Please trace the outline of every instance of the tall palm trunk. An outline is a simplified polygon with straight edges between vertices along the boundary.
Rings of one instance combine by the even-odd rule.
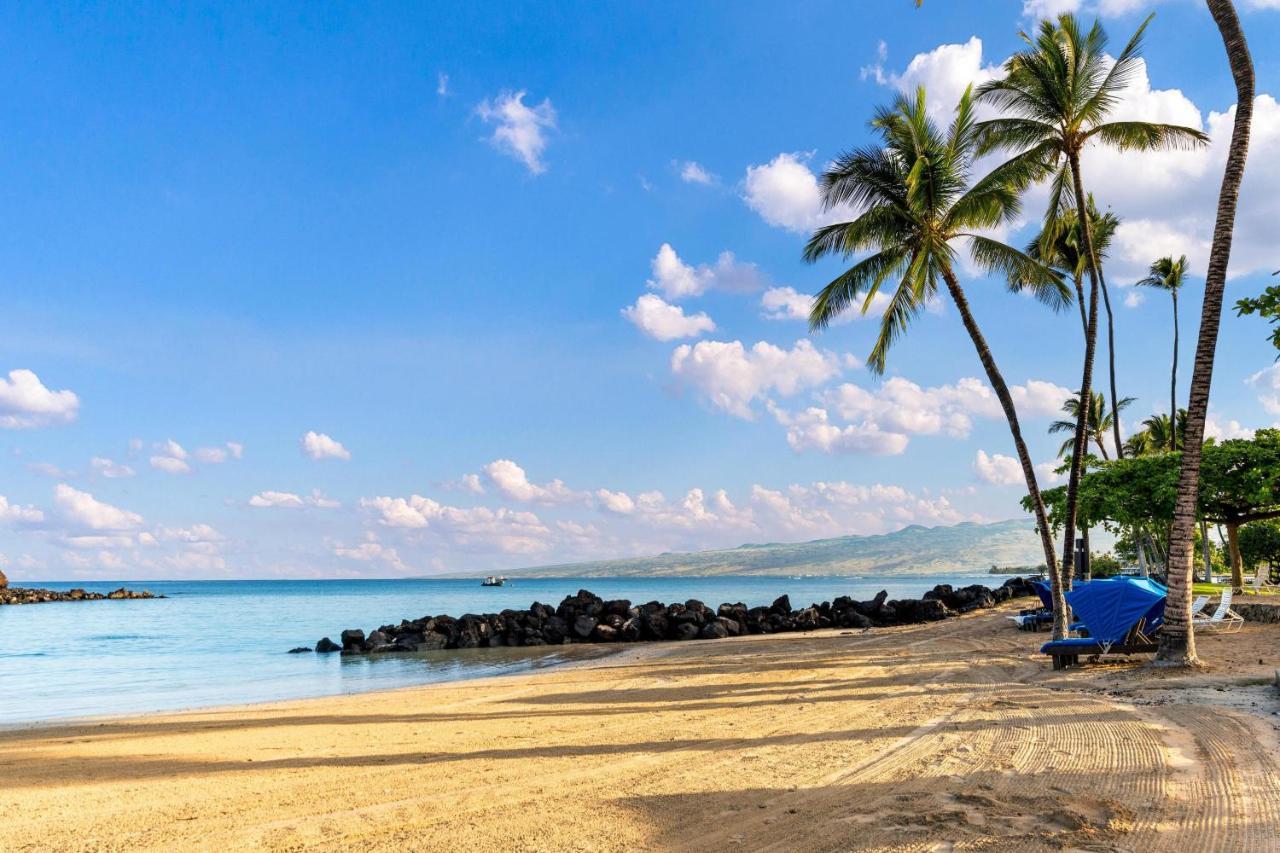
[[[1062,577],[1056,560],[1051,530],[1032,461],[1024,441],[1012,397],[981,331],[971,312],[966,295],[950,269],[944,271],[943,277],[966,330],[971,338],[989,381],[999,400],[1009,425],[1018,458],[1021,465],[1031,501],[1046,561],[1046,569],[1050,577],[1051,593],[1054,606],[1054,638],[1063,638],[1067,634],[1066,606],[1062,585]]]
[[[1111,409],[1113,418],[1112,431],[1116,449],[1117,459],[1124,459],[1124,452],[1121,437],[1116,378],[1116,361],[1114,327],[1114,318],[1108,290],[1099,268],[1101,289],[1107,320],[1110,392]]]
[[[1178,362],[1179,336],[1178,305],[1177,289],[1171,291],[1173,307],[1174,341],[1172,358],[1170,422],[1171,432],[1170,441],[1172,450],[1177,450],[1177,437],[1178,431],[1176,419],[1177,415],[1176,392]]]
[[[1099,281],[1098,266],[1092,245],[1091,227],[1081,173],[1078,152],[1070,154],[1070,165],[1081,228],[1081,236],[1090,276],[1090,288],[1084,362],[1079,399],[1081,403],[1078,414],[1068,486],[1064,526],[1064,538],[1062,568],[1063,575],[1069,577],[1073,575],[1077,510],[1079,487],[1087,444],[1087,401],[1091,400],[1093,363],[1095,354],[1099,295]],[[1055,614],[1055,632],[1057,628],[1057,618]]]
[[[1082,327],[1082,332],[1087,338],[1088,330],[1087,312],[1086,305],[1085,296],[1082,283],[1082,276],[1078,274],[1073,274],[1073,281],[1076,293]]]
[[[1220,194],[1206,281],[1199,334],[1190,385],[1187,424],[1167,565],[1169,587],[1165,618],[1156,664],[1186,666],[1197,663],[1191,615],[1191,574],[1193,567],[1193,533],[1196,517],[1203,436],[1212,378],[1215,352],[1238,197],[1247,156],[1254,98],[1254,71],[1247,43],[1231,0],[1205,0],[1221,34],[1237,91],[1236,112]]]
[[[1199,523],[1200,525],[1202,545],[1202,554],[1204,573],[1204,583],[1212,583],[1212,558],[1211,543],[1209,539],[1209,534],[1207,520],[1201,518]]]

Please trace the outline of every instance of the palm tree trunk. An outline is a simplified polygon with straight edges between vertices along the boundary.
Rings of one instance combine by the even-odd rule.
[[[1113,423],[1112,430],[1116,449],[1117,459],[1124,459],[1124,452],[1121,437],[1116,378],[1116,362],[1114,328],[1114,319],[1108,290],[1099,265],[1099,278],[1107,320],[1109,365],[1110,397]]]
[[[971,312],[967,299],[953,272],[948,269],[942,274],[964,325],[971,338],[989,381],[1000,402],[1008,423],[1027,486],[1044,552],[1054,608],[1054,639],[1063,639],[1067,633],[1066,605],[1062,587],[1062,577],[1055,557],[1052,533],[1032,462],[1023,437],[1012,397],[981,331]]]
[[[1236,592],[1243,592],[1243,574],[1242,557],[1239,545],[1239,524],[1234,522],[1226,522],[1232,588]]]
[[[1082,332],[1087,338],[1088,332],[1088,327],[1085,296],[1082,283],[1082,276],[1076,273],[1073,278],[1075,287],[1082,326]]]
[[[1233,4],[1228,0],[1205,0],[1220,32],[1237,90],[1236,112],[1219,199],[1214,233],[1206,277],[1201,320],[1190,386],[1187,425],[1167,565],[1169,587],[1165,618],[1156,664],[1188,667],[1197,663],[1191,612],[1191,573],[1193,566],[1192,533],[1196,519],[1203,436],[1212,378],[1215,352],[1238,197],[1248,151],[1255,85],[1251,56]]]
[[[1092,245],[1091,227],[1081,173],[1078,152],[1070,154],[1070,165],[1080,222],[1083,247],[1088,260],[1091,285],[1090,289],[1084,361],[1079,399],[1081,403],[1078,414],[1065,511],[1062,573],[1069,578],[1073,573],[1077,509],[1080,480],[1082,476],[1087,437],[1087,401],[1091,400],[1093,363],[1095,353],[1099,295],[1099,283],[1098,266]]]
[[[1171,291],[1173,307],[1174,341],[1172,360],[1170,414],[1171,434],[1170,441],[1172,450],[1177,450],[1177,416],[1176,393],[1179,341],[1178,302],[1176,289]]]
[[[1207,521],[1203,518],[1200,518],[1200,525],[1202,544],[1202,554],[1204,573],[1204,583],[1212,583],[1212,546],[1210,541]]]
[[[1135,541],[1141,577],[1145,578],[1149,576],[1149,570],[1147,560],[1143,534],[1140,528],[1135,528]]]

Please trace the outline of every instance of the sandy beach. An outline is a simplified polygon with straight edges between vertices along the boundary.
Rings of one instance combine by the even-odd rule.
[[[1045,636],[1014,631],[998,611],[932,625],[865,632],[828,632],[634,648],[589,666],[380,693],[0,732],[0,850],[618,850],[947,850],[1280,850],[1280,691],[1270,684],[1280,653],[1280,629],[1250,624],[1238,635],[1200,639],[1209,672],[1172,676],[1128,665],[1103,665],[1056,674],[1034,652]]]

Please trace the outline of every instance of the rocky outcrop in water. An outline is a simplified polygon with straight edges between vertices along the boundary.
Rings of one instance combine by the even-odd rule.
[[[0,605],[12,605],[57,602],[163,598],[147,591],[135,591],[122,588],[107,593],[91,592],[83,589],[57,590],[9,587],[0,584]]]
[[[535,602],[526,610],[504,610],[499,613],[431,616],[381,627],[367,635],[360,629],[343,630],[338,644],[326,636],[315,647],[315,652],[340,652],[347,655],[397,653],[483,647],[521,647],[570,644],[718,639],[748,634],[768,634],[832,628],[860,629],[936,621],[1035,593],[1029,582],[1015,577],[994,590],[978,584],[959,588],[940,584],[919,599],[889,600],[884,590],[867,602],[844,597],[795,610],[785,594],[768,606],[749,608],[743,603],[724,603],[713,609],[698,600],[667,604],[655,601],[634,605],[628,600],[604,600],[585,589],[565,598],[557,607]]]

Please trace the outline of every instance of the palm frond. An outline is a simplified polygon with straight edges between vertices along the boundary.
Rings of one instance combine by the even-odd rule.
[[[817,331],[824,329],[858,299],[875,294],[885,280],[902,268],[908,257],[908,250],[903,246],[892,246],[859,262],[825,286],[816,296],[810,312],[809,321],[811,330]],[[870,303],[864,300],[864,310]]]
[[[1060,274],[1045,264],[1014,248],[991,238],[974,234],[966,234],[970,239],[970,250],[974,262],[987,273],[1004,276],[1012,290],[1028,292],[1040,301],[1057,311],[1073,304],[1071,290]]]
[[[1183,126],[1135,121],[1119,121],[1097,125],[1085,134],[1085,138],[1095,138],[1122,151],[1187,150],[1206,145],[1209,140],[1209,136],[1200,130]]]

